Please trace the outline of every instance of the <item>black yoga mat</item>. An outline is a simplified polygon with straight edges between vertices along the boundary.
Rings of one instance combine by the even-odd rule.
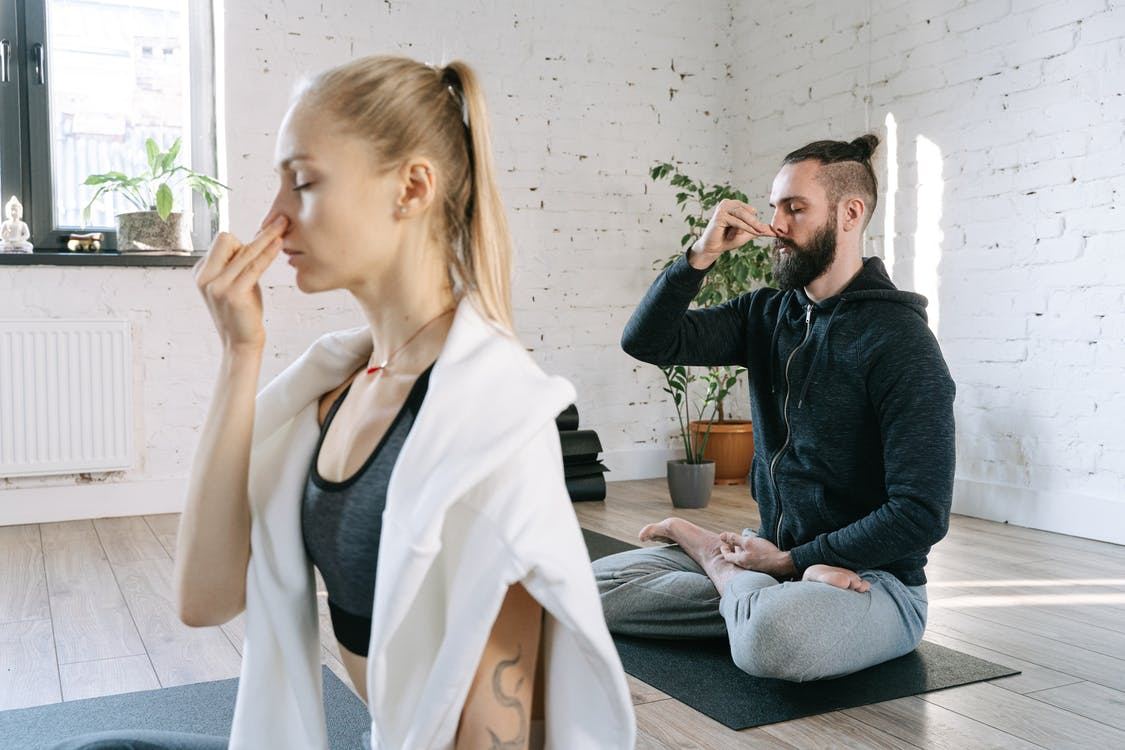
[[[604,474],[608,472],[608,468],[600,461],[595,460],[583,463],[569,464],[564,464],[564,475],[566,479],[570,479]]]
[[[238,679],[223,680],[65,702],[0,712],[0,749],[44,750],[65,739],[89,732],[132,729],[183,732],[228,737],[234,708]],[[366,705],[334,674],[323,665],[324,698],[329,745],[332,750],[356,750],[362,747],[362,736],[370,726]]]
[[[572,502],[597,501],[604,501],[606,497],[606,482],[603,474],[599,473],[594,475],[568,478],[565,481],[569,496]]]
[[[599,438],[595,430],[575,430],[559,432],[561,446],[564,460],[564,464],[574,464],[591,463],[597,461],[602,448]]]
[[[910,654],[841,678],[802,683],[753,677],[738,669],[731,660],[727,639],[663,640],[614,635],[614,640],[626,672],[736,731],[737,730],[900,698],[925,692],[1014,675],[1020,672],[926,641]],[[592,561],[636,546],[589,530],[582,529]]]
[[[570,431],[577,430],[579,426],[579,416],[576,405],[570,405],[559,414],[556,418],[557,427],[559,431]]]

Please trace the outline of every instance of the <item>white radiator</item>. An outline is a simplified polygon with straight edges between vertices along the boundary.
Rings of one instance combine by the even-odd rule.
[[[6,477],[106,471],[131,468],[133,452],[132,427],[132,365],[128,321],[78,321],[43,319],[39,320],[0,320],[0,476]]]

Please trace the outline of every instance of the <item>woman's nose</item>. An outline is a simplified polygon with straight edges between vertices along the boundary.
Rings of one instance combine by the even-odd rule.
[[[287,190],[282,187],[274,194],[273,201],[263,217],[262,218],[262,223],[257,226],[260,232],[268,224],[279,216],[284,216],[288,225],[286,231],[293,225],[293,219],[285,203]]]

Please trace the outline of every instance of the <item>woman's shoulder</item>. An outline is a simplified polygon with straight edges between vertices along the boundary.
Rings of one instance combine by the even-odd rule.
[[[319,397],[318,406],[318,416],[317,421],[319,426],[323,426],[328,413],[331,410],[332,406],[344,391],[348,387],[363,368],[359,368],[349,376],[340,384],[335,388]]]

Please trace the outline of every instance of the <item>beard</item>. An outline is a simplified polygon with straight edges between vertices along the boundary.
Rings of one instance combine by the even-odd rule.
[[[834,261],[836,250],[836,220],[835,211],[831,211],[826,224],[820,228],[806,244],[800,245],[788,240],[776,239],[771,254],[773,261],[773,279],[778,288],[784,291],[805,287],[825,273]],[[780,251],[783,246],[791,251],[783,256]]]

